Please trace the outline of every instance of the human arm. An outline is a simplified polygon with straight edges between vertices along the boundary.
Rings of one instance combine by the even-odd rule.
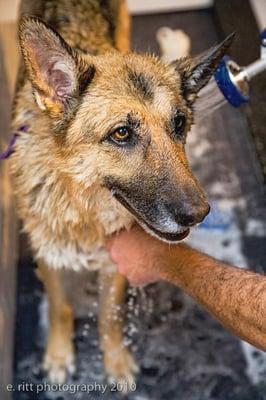
[[[225,264],[182,244],[169,245],[151,237],[138,227],[134,227],[130,232],[123,232],[112,239],[107,246],[114,261],[117,265],[120,272],[126,275],[133,284],[149,283],[161,279],[173,283],[181,288],[201,304],[229,330],[241,338],[261,349],[266,350],[266,277],[247,270]]]

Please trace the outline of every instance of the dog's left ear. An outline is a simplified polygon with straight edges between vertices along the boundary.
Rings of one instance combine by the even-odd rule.
[[[218,66],[220,61],[225,54],[228,48],[231,44],[233,40],[235,34],[231,33],[223,42],[218,45],[213,47],[207,51],[200,55],[195,57],[186,57],[175,61],[171,63],[179,74],[181,78],[181,87],[184,96],[189,102],[193,102],[196,98],[198,93],[208,82]]]

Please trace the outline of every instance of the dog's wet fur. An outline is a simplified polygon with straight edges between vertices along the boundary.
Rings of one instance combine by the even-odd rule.
[[[29,124],[29,131],[19,137],[11,162],[19,214],[23,221],[24,229],[29,235],[33,252],[38,264],[38,274],[47,292],[50,303],[50,329],[44,360],[44,366],[52,382],[63,382],[74,369],[74,352],[71,339],[73,332],[73,314],[61,284],[60,268],[100,268],[100,305],[99,328],[105,369],[108,379],[126,383],[132,383],[137,367],[132,356],[123,343],[121,307],[126,285],[125,278],[116,273],[103,247],[107,237],[123,228],[129,228],[136,220],[149,233],[166,242],[176,242],[188,234],[189,228],[201,222],[210,210],[202,188],[190,170],[184,148],[187,134],[193,121],[193,104],[199,91],[210,79],[231,41],[231,37],[196,58],[187,57],[166,65],[155,56],[130,52],[130,20],[123,0],[27,0],[22,3],[19,36],[24,63],[20,70],[13,110],[13,124],[14,130],[23,124]]]

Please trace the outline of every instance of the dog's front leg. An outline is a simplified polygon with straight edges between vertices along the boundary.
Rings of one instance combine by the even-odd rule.
[[[125,345],[123,335],[123,309],[125,300],[126,288],[126,278],[117,272],[110,272],[103,269],[100,272],[100,305],[99,328],[101,347],[103,354],[103,360],[105,369],[109,382],[115,382],[120,384],[124,391],[130,390],[131,385],[134,383],[134,374],[139,370],[129,349]]]
[[[61,271],[50,268],[43,262],[39,260],[38,264],[37,275],[42,282],[47,293],[49,305],[49,330],[48,339],[45,352],[43,366],[47,372],[50,382],[55,383],[63,383],[66,379],[68,373],[72,374],[75,370],[74,355],[74,347],[72,342],[73,330],[73,312],[71,307],[67,302],[62,280]]]

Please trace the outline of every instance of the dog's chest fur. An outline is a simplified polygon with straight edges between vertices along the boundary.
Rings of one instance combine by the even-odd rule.
[[[83,267],[94,268],[109,263],[106,253],[102,247],[107,236],[122,228],[131,226],[132,218],[127,211],[113,199],[110,192],[105,189],[93,184],[88,188],[81,190],[62,170],[62,160],[57,159],[54,139],[47,126],[49,126],[47,118],[36,105],[33,97],[31,85],[23,78],[16,95],[14,111],[13,126],[15,130],[22,124],[29,124],[29,131],[21,135],[18,140],[15,152],[11,160],[11,167],[13,175],[19,214],[23,221],[23,228],[29,235],[35,257],[43,259],[48,265],[57,268],[65,267],[73,269],[78,269]],[[48,21],[54,25],[57,29],[71,45],[82,50],[91,49],[99,52],[104,51],[112,46],[112,24],[110,15],[103,15],[99,8],[100,1],[67,1],[67,8],[64,0],[54,1],[48,0],[46,4],[46,9],[41,11]],[[89,30],[84,30],[86,21],[91,21],[90,36],[85,34]],[[68,9],[68,15],[63,13]]]

